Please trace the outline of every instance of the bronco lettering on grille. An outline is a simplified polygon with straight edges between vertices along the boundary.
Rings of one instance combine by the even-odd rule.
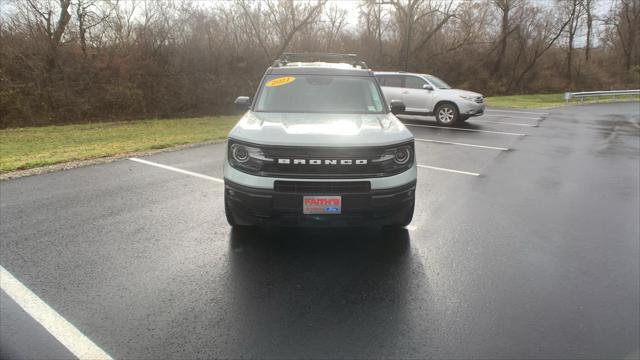
[[[322,160],[318,159],[296,159],[280,158],[278,160],[278,164],[292,165],[339,165],[364,165],[368,164],[368,159],[326,159]]]

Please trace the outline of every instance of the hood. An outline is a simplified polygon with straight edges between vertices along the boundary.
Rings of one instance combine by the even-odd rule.
[[[454,96],[470,96],[477,97],[482,96],[482,94],[465,90],[457,89],[440,89],[439,92],[445,93]]]
[[[231,131],[229,137],[237,140],[266,145],[303,146],[383,146],[411,140],[413,136],[409,130],[392,114],[347,114],[291,113],[269,113],[248,111]]]

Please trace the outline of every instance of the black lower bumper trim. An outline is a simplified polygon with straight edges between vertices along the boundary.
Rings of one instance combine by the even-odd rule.
[[[340,195],[342,199],[342,214],[312,215],[303,214],[302,203],[305,194],[247,187],[225,179],[225,198],[227,202],[227,208],[232,212],[234,217],[239,224],[252,225],[301,226],[323,226],[386,225],[398,223],[408,209],[412,209],[414,204],[416,181],[395,188],[348,193],[325,193],[321,195]]]

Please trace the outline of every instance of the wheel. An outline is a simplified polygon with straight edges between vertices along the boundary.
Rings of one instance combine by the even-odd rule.
[[[390,225],[390,227],[404,227],[410,224],[412,220],[414,212],[415,204],[415,200],[412,200],[411,202],[404,211],[403,214],[398,217],[398,221]]]
[[[450,126],[455,125],[458,121],[460,117],[457,108],[453,105],[449,103],[445,103],[438,106],[435,112],[436,120],[442,125],[446,126]]]

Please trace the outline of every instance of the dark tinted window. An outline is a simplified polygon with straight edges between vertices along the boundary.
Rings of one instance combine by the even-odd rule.
[[[413,76],[405,76],[405,88],[418,89],[423,89],[423,85],[427,83],[423,80],[417,77]]]
[[[385,109],[377,86],[373,78],[369,77],[341,76],[313,75],[297,75],[293,76],[275,75],[267,75],[256,100],[254,111],[262,112],[289,112],[340,113],[384,113]]]

